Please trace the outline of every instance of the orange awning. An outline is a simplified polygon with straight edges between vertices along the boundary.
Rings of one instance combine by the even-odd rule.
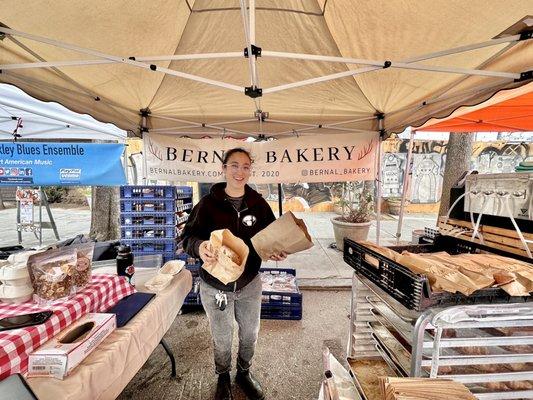
[[[510,132],[533,131],[533,87],[531,83],[516,89],[504,91],[498,93],[490,99],[478,105],[467,107],[461,107],[453,112],[450,116],[442,119],[432,119],[422,126],[414,129],[418,131],[459,132]]]

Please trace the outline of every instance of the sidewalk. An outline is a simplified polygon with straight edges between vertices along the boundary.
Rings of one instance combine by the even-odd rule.
[[[294,213],[304,220],[313,239],[315,246],[307,251],[289,256],[283,263],[267,262],[265,266],[277,266],[297,269],[299,283],[302,288],[321,288],[328,289],[350,287],[353,269],[343,261],[341,252],[328,246],[335,242],[331,218],[338,214],[332,213]],[[81,234],[89,234],[91,213],[88,208],[73,208],[67,209],[54,207],[52,210],[61,240]],[[17,245],[16,218],[16,208],[0,210],[0,246]],[[408,214],[404,218],[401,241],[411,241],[411,232],[415,229],[422,229],[427,226],[436,226],[436,214]],[[388,245],[395,244],[395,239],[398,219],[389,215],[384,215],[381,224],[381,244]],[[23,246],[29,247],[38,245],[38,240],[31,232],[23,232]],[[43,234],[43,244],[51,244],[56,241],[52,230],[45,230]],[[370,230],[369,240],[375,241],[376,235],[376,224],[374,220]],[[46,213],[43,213],[43,220],[47,220]]]

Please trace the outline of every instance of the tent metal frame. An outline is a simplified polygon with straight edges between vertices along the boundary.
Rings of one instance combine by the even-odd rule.
[[[399,61],[389,60],[373,60],[333,56],[272,51],[261,49],[255,46],[255,0],[240,0],[240,8],[245,36],[245,52],[232,52],[140,57],[121,57],[0,26],[0,32],[11,37],[17,36],[99,58],[94,60],[45,61],[26,63],[0,65],[0,69],[4,71],[33,68],[48,68],[67,67],[120,63],[161,73],[225,89],[241,92],[253,99],[259,124],[260,138],[264,138],[263,122],[303,127],[274,134],[278,136],[291,135],[323,129],[345,132],[369,132],[364,130],[340,126],[368,119],[368,117],[326,124],[314,124],[298,123],[276,119],[263,120],[260,100],[262,96],[291,89],[362,74],[381,69],[393,68],[422,71],[500,78],[503,82],[523,80],[531,71],[516,73],[480,69],[496,56],[492,57],[476,69],[419,64],[419,62],[449,55],[456,54],[505,43],[510,44],[496,54],[501,54],[520,41],[531,39],[531,32],[496,39],[426,54]],[[257,56],[268,58],[278,58],[321,62],[364,65],[358,68],[262,89],[259,84]],[[250,79],[250,87],[244,87],[159,66],[151,63],[158,61],[172,61],[243,58],[248,58]],[[226,125],[256,121],[254,119],[206,124],[177,118],[150,114],[141,110],[141,133],[150,131],[147,123],[148,117],[164,119],[186,125],[151,130],[157,133],[190,135],[231,134],[258,137],[252,133],[224,127]],[[385,131],[383,114],[379,113],[376,116],[380,135],[376,159],[377,169],[376,206],[377,226],[376,238],[379,245],[380,237],[381,193],[382,189],[381,174],[382,142]],[[407,169],[403,184],[401,208],[396,241],[400,240],[405,198],[407,193],[408,179],[414,132],[411,132],[407,162]],[[101,128],[96,127],[82,121],[74,123],[57,116],[57,120],[101,132]],[[443,100],[450,86],[430,101]],[[422,105],[415,105],[406,109],[415,109],[428,105],[426,100]],[[13,106],[4,100],[0,98],[0,104]],[[493,89],[503,84],[499,82],[495,85],[491,85]],[[464,96],[465,92],[451,96]],[[206,128],[213,130],[208,132],[201,130]]]
[[[271,51],[260,49],[255,46],[255,0],[248,0],[248,7],[245,0],[240,0],[240,5],[246,44],[244,52],[226,52],[179,55],[169,55],[125,58],[104,53],[98,51],[0,26],[0,32],[15,40],[13,37],[17,36],[99,58],[94,60],[47,61],[0,65],[0,69],[5,71],[29,68],[55,68],[61,66],[76,66],[121,63],[162,73],[230,90],[242,92],[253,98],[256,110],[261,111],[261,96],[290,89],[361,74],[381,69],[395,68],[456,74],[486,76],[508,80],[522,80],[524,73],[514,73],[488,70],[445,67],[422,65],[417,62],[506,43],[511,44],[497,54],[499,54],[520,41],[531,39],[531,34],[518,34],[422,55],[399,61],[385,60],[372,60],[333,56]],[[263,89],[259,87],[257,64],[257,56],[269,58],[281,58],[322,62],[365,65],[365,67],[322,76]],[[248,58],[251,87],[244,87],[162,67],[149,63],[156,61],[172,61],[239,58]],[[345,122],[326,125],[312,124],[296,131],[303,132],[323,128],[342,131],[361,132],[361,130],[335,127]],[[194,127],[194,122],[185,127],[176,127],[176,132],[170,129],[167,133],[187,133],[177,131],[183,128],[188,129]],[[220,129],[221,122],[201,126],[213,129]],[[293,133],[294,129],[278,133],[271,133],[277,137]],[[254,136],[252,133],[227,129],[231,133]],[[259,54],[252,52],[254,48],[259,50]],[[264,120],[258,118],[261,127]],[[432,101],[442,100],[439,96]],[[288,121],[287,124],[298,125]],[[428,105],[426,100],[423,105]],[[249,93],[254,92],[255,96]]]

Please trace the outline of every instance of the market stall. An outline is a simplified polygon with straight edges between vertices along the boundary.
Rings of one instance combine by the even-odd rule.
[[[445,116],[461,105],[479,103],[500,91],[522,86],[531,80],[531,21],[528,1],[505,4],[475,2],[451,4],[445,1],[399,7],[387,1],[369,2],[336,1],[300,2],[240,0],[219,6],[207,1],[145,3],[55,4],[45,1],[33,5],[31,14],[23,3],[14,1],[1,5],[2,62],[0,80],[19,87],[39,99],[57,101],[73,110],[90,113],[97,119],[110,122],[145,140],[145,155],[152,154],[147,166],[153,168],[151,177],[172,174],[172,170],[205,171],[199,164],[216,164],[216,149],[206,153],[205,147],[228,148],[229,136],[241,139],[251,137],[265,141],[254,145],[263,149],[264,182],[280,183],[288,170],[287,163],[296,159],[301,164],[289,170],[296,181],[311,181],[309,170],[304,163],[323,163],[326,156],[335,167],[339,161],[355,164],[343,178],[377,180],[377,200],[380,196],[381,140],[391,133],[400,132],[409,125],[421,125],[432,116]],[[321,181],[340,178],[335,168],[315,168],[311,171],[323,169]],[[180,137],[219,137],[223,147],[211,140],[195,141],[194,151],[186,146],[194,140]],[[307,154],[298,153],[297,142],[316,141]],[[297,152],[275,153],[277,147],[290,147]],[[340,161],[339,142],[346,148],[346,158]],[[377,228],[379,244],[380,206],[377,202]],[[332,142],[325,154],[320,142]],[[275,145],[263,140],[277,138]],[[479,23],[471,25],[474,14]]]

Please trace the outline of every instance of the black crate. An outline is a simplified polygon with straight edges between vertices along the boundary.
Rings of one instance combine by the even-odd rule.
[[[439,306],[450,306],[460,304],[497,303],[522,302],[530,301],[530,297],[509,296],[505,291],[499,288],[487,288],[476,291],[469,296],[457,293],[439,292],[432,292],[428,278],[424,275],[414,273],[402,265],[388,258],[361,244],[345,238],[344,243],[344,261],[355,269],[357,274],[368,279],[382,289],[388,294],[407,308],[416,311],[422,311],[430,307]],[[445,251],[450,254],[473,253],[483,250],[513,258],[528,261],[525,258],[479,244],[448,236],[437,235],[433,244],[428,244],[388,247],[400,253],[405,250],[414,253],[424,253]],[[373,265],[365,259],[366,255],[378,260],[379,266]]]

